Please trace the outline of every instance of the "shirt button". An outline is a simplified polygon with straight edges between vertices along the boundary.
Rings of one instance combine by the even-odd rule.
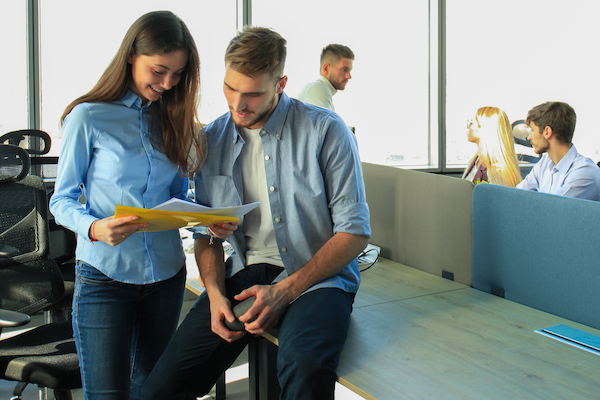
[[[280,137],[280,136],[279,132],[278,134],[275,135],[277,139],[278,138]]]
[[[268,156],[265,156],[265,160],[268,160],[266,161],[270,160],[270,156],[266,155]]]
[[[285,247],[284,247],[279,250],[283,253],[287,252],[287,248]]]
[[[272,192],[274,192],[275,191],[275,187],[272,186],[268,189]]]
[[[278,223],[281,221],[281,218],[279,217],[277,217],[273,220]]]
[[[261,132],[263,135],[267,133],[266,130],[263,129]]]

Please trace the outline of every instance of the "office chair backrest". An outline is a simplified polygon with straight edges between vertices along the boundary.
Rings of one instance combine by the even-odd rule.
[[[21,180],[29,173],[30,167],[30,161],[28,153],[22,148],[12,145],[1,145],[0,160],[0,184],[5,182],[7,183]]]
[[[1,167],[3,176],[0,182],[0,307],[29,314],[38,311],[62,298],[64,291],[63,279],[59,269],[55,262],[47,257],[49,249],[48,242],[48,206],[45,188],[42,179],[36,176],[27,176],[19,180],[23,173],[22,169],[17,168],[19,160],[13,164]],[[14,160],[15,146],[0,145],[0,160]],[[20,164],[25,169],[26,161]],[[12,177],[6,171],[12,171]]]
[[[527,125],[525,120],[516,120],[511,125],[512,129],[512,133],[516,144],[522,145],[526,147],[532,147],[531,143],[527,139],[530,133],[530,129]]]
[[[43,155],[49,153],[51,142],[51,138],[46,132],[35,129],[23,129],[25,130],[12,131],[0,136],[0,144],[11,144],[26,149],[30,155]]]
[[[516,120],[511,125],[513,137],[516,144],[521,145],[525,147],[531,148],[533,147],[527,138],[529,137],[530,129],[525,120]],[[521,154],[517,152],[518,161],[523,162],[536,163],[540,160],[540,156],[534,156],[525,154]]]
[[[27,151],[31,158],[31,173],[46,178],[56,178],[58,158],[57,156],[48,156],[51,146],[51,138],[46,132],[35,129],[23,129],[25,130],[12,131],[0,136],[0,144],[9,144],[17,146]]]

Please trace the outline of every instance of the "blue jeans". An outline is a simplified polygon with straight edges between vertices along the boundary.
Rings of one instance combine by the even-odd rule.
[[[281,398],[293,400],[306,399],[333,399],[334,387],[339,356],[346,339],[354,295],[338,289],[319,289],[303,295],[290,305],[279,326],[278,379],[282,389]],[[189,400],[208,393],[222,373],[229,368],[251,339],[249,334],[229,344],[211,331],[209,299],[205,292],[199,298],[182,323],[152,372],[144,387],[143,400]],[[226,281],[226,293],[234,305],[233,296],[255,284],[270,284],[282,269],[266,264],[256,264],[247,267]]]
[[[142,386],[176,329],[183,299],[186,274],[184,267],[172,278],[165,281],[146,285],[125,284],[109,278],[93,267],[79,261],[76,268],[77,276],[73,308],[73,329],[82,377],[84,395],[86,400],[141,400],[141,390]]]

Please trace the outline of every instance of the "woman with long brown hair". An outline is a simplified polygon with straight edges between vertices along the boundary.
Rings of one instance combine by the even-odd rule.
[[[151,208],[174,197],[185,199],[189,176],[197,171],[203,160],[203,138],[197,116],[199,81],[199,55],[194,41],[184,22],[169,11],[144,14],[130,27],[115,57],[92,90],[74,101],[67,107],[61,119],[64,137],[51,209],[57,221],[77,233],[77,275],[73,306],[73,325],[86,399],[140,399],[140,388],[176,329],[183,297],[185,278],[185,256],[178,230],[146,232],[147,223],[136,223],[136,216],[114,218],[115,205]],[[236,227],[228,225],[212,229],[224,237]],[[79,204],[82,193],[85,198],[85,205]]]

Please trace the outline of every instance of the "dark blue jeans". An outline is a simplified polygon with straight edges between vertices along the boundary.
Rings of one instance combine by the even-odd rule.
[[[73,328],[82,376],[84,395],[86,400],[142,400],[141,393],[142,386],[176,329],[183,299],[186,273],[184,268],[174,277],[165,281],[146,285],[137,285],[121,283],[109,278],[88,264],[79,262],[77,266],[77,278],[73,310]]]
[[[278,377],[282,390],[281,399],[300,400],[333,399],[334,388],[339,357],[346,339],[354,295],[338,289],[319,289],[303,295],[291,304],[282,320],[279,328]],[[208,393],[222,373],[229,368],[251,339],[249,334],[230,344],[211,331],[209,298],[205,293],[200,296],[179,328],[146,382],[142,396],[144,400],[160,400],[169,399],[190,400]],[[255,284],[270,284],[281,271],[278,267],[266,264],[256,264],[248,267],[226,281],[227,296],[236,304],[232,299],[234,295]]]

